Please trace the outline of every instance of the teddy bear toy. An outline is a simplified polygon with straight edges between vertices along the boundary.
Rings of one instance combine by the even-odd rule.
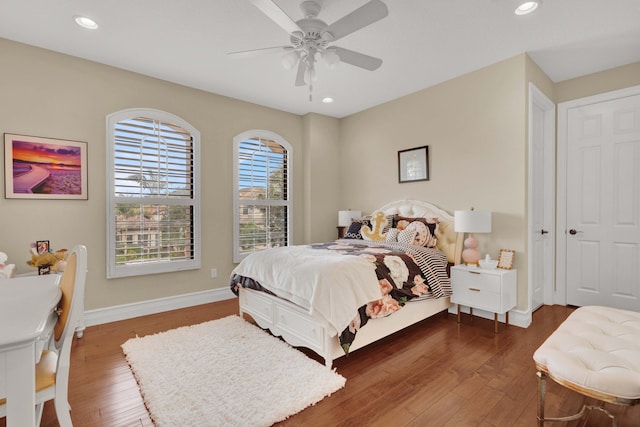
[[[47,270],[54,271],[64,271],[64,267],[66,266],[67,249],[62,249],[55,252],[45,252],[41,254],[32,254],[31,260],[27,261],[27,264],[38,269],[39,273],[42,274],[48,272]]]

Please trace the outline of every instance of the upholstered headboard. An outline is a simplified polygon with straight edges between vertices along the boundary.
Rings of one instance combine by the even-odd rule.
[[[461,255],[463,247],[463,234],[454,231],[454,218],[447,212],[427,202],[415,200],[399,200],[387,204],[376,210],[382,212],[386,215],[391,215],[396,214],[407,217],[438,218],[438,226],[436,231],[437,243],[437,248],[445,254],[450,262],[458,265],[461,261]]]

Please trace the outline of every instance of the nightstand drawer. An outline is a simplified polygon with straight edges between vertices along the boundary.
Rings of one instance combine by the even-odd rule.
[[[451,297],[451,303],[460,304],[486,310],[489,311],[496,312],[500,310],[500,306],[501,296],[499,292],[492,292],[472,286],[455,288]]]
[[[501,277],[498,275],[472,270],[468,271],[452,270],[452,281],[454,284],[454,293],[458,290],[462,291],[465,287],[498,294],[501,292]]]

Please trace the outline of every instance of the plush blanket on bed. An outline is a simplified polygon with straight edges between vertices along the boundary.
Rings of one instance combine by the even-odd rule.
[[[311,314],[317,313],[326,319],[335,329],[336,333],[349,325],[356,310],[365,303],[382,298],[381,291],[376,278],[375,265],[363,258],[355,256],[345,256],[338,251],[328,249],[318,250],[310,246],[289,246],[260,251],[253,253],[245,259],[234,269],[233,274],[251,278],[278,296],[288,300],[306,309]]]
[[[322,317],[335,328],[335,333],[339,334],[342,347],[347,352],[358,330],[372,318],[384,317],[398,310],[409,300],[420,298],[435,298],[450,295],[451,289],[447,269],[447,260],[444,254],[435,249],[397,243],[383,243],[349,239],[326,243],[269,249],[251,254],[234,269],[231,280],[231,288],[237,295],[239,286],[265,291],[289,300]]]

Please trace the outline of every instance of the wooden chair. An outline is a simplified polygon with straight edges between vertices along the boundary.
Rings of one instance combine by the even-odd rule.
[[[87,251],[84,245],[76,245],[71,250],[67,258],[67,265],[61,279],[60,284],[62,295],[57,311],[58,317],[49,346],[44,350],[36,367],[36,415],[37,425],[40,425],[44,403],[49,400],[53,400],[56,414],[61,427],[71,427],[70,407],[68,401],[68,384],[70,365],[70,355],[75,328],[84,310],[84,293],[87,265]],[[0,417],[6,416],[6,399],[0,399]]]

